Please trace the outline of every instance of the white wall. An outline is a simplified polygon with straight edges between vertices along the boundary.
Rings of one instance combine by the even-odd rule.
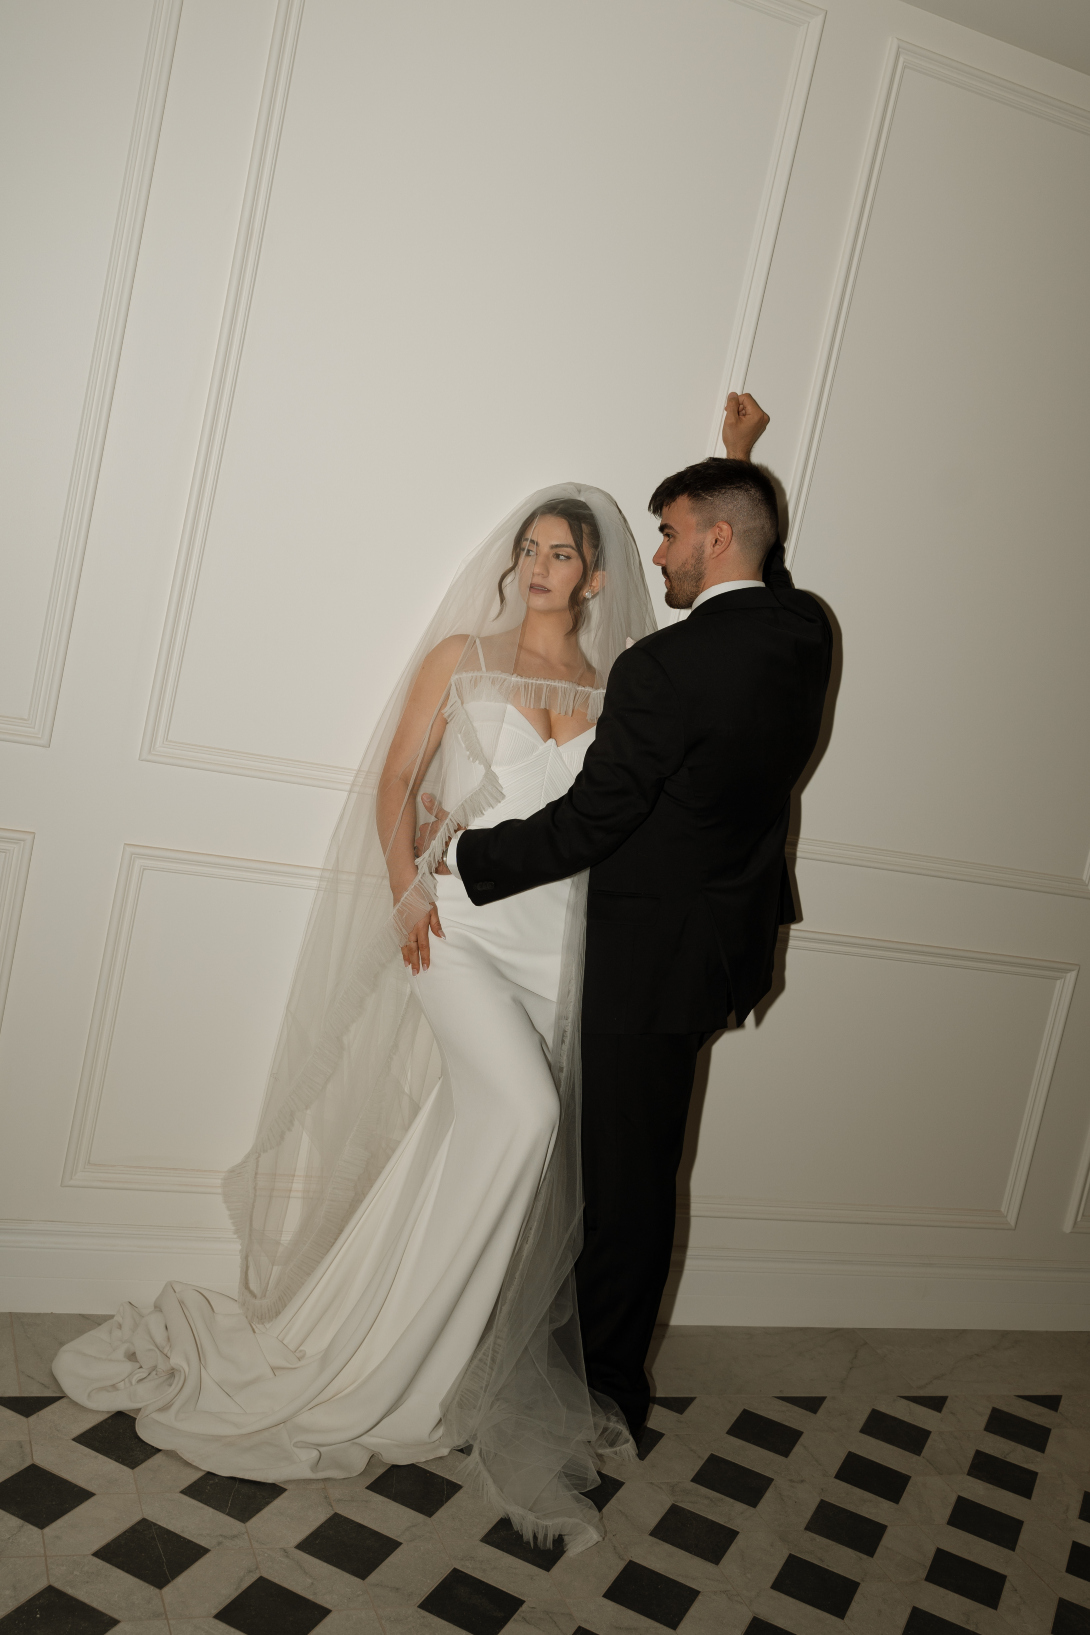
[[[0,969],[2,1106],[0,1308],[102,1310],[179,1277],[231,1288],[234,1256],[217,1183],[252,1127],[316,867],[381,698],[460,557],[521,494],[559,477],[593,481],[616,493],[649,560],[656,538],[645,500],[658,477],[711,449],[723,390],[748,384],[775,416],[761,451],[788,491],[795,579],[828,600],[844,635],[829,742],[799,798],[797,873],[804,922],[786,938],[775,1002],[711,1050],[683,1179],[675,1322],[1085,1327],[1090,1289],[1090,994],[1075,978],[1090,949],[1085,526],[1077,477],[1087,438],[1090,78],[895,0],[559,0],[548,8],[490,0],[361,6],[357,0],[10,0],[1,9],[2,206],[11,244],[0,311],[7,502],[0,636]]]

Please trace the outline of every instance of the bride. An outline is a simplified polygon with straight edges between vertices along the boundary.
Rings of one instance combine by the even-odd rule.
[[[67,1394],[94,1410],[136,1409],[140,1436],[212,1472],[266,1481],[356,1476],[374,1453],[393,1464],[438,1459],[455,1447],[469,1450],[462,1472],[531,1539],[585,1549],[603,1530],[589,1498],[602,1454],[633,1456],[631,1437],[615,1405],[587,1391],[571,1273],[581,1243],[579,1029],[586,876],[547,885],[477,908],[441,861],[456,828],[526,817],[570,788],[592,741],[610,665],[627,644],[656,628],[645,579],[628,524],[604,491],[567,483],[537,493],[501,523],[461,568],[387,705],[352,786],[329,850],[292,986],[253,1149],[225,1178],[224,1196],[242,1247],[238,1297],[170,1282],[147,1314],[126,1303],[114,1319],[61,1349],[53,1368]]]

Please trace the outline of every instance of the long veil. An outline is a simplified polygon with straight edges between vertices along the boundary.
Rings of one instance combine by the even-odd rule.
[[[629,526],[610,495],[582,484],[561,484],[537,492],[506,517],[468,558],[438,607],[387,703],[354,779],[330,845],[295,972],[254,1144],[224,1180],[224,1197],[242,1247],[239,1304],[256,1325],[271,1323],[321,1263],[394,1156],[441,1074],[439,1051],[402,964],[400,946],[435,896],[435,868],[454,828],[481,820],[504,796],[493,762],[503,710],[466,710],[472,701],[598,716],[610,667],[625,645],[656,628],[647,585]],[[581,1548],[602,1535],[597,1512],[584,1493],[598,1483],[594,1457],[608,1451],[632,1454],[631,1439],[614,1405],[591,1399],[582,1368],[572,1269],[581,1244],[579,1027],[586,895],[586,876],[576,878],[569,899],[551,1063],[560,1101],[560,1122],[552,1153],[480,1343],[443,1404],[443,1446],[470,1449],[465,1470],[529,1539]],[[593,686],[520,673],[518,633],[526,612],[510,572],[526,522],[555,506],[592,517],[598,592],[584,604],[578,638]],[[425,824],[436,810],[447,815],[419,862],[415,884],[394,903],[377,823],[378,786],[411,688],[427,656],[446,642],[458,653],[449,685],[411,754],[413,823]],[[457,734],[464,756],[444,755],[440,735]],[[466,757],[480,774],[466,787]]]

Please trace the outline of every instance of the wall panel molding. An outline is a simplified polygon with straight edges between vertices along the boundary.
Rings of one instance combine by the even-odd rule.
[[[1090,136],[1090,111],[897,38],[891,42],[834,288],[834,296],[821,348],[789,491],[791,527],[787,551],[788,566],[794,563],[854,294],[904,77],[909,71],[923,74]]]
[[[822,862],[920,875],[969,883],[1032,891],[1047,894],[1081,897],[1090,897],[1090,884],[1086,878],[1019,869],[1003,865],[987,864],[838,842],[800,837],[788,846],[789,853],[801,860]]]
[[[107,272],[28,710],[24,716],[0,715],[0,738],[47,748],[51,741],[86,546],[90,528],[162,124],[183,0],[155,0],[152,14]]]
[[[788,567],[795,561],[864,250],[905,75],[909,72],[922,74],[1090,136],[1090,110],[896,38],[891,41],[849,222],[794,469],[788,486],[790,529],[786,552]],[[1071,896],[1090,896],[1090,852],[1081,876],[1056,874],[802,838],[798,842],[799,857]]]
[[[690,1200],[689,1216],[758,1219],[811,1220],[857,1225],[898,1225],[1011,1230],[1016,1225],[1079,968],[1075,964],[818,931],[795,926],[789,933],[790,946],[798,950],[970,970],[1041,980],[1053,984],[1053,993],[1012,1154],[1002,1202],[997,1209],[943,1209],[926,1206],[863,1206],[820,1201],[728,1197],[724,1195],[696,1194]]]
[[[315,890],[321,870],[307,866],[219,856],[126,844],[123,851],[62,1177],[65,1186],[218,1193],[222,1172],[180,1168],[110,1165],[92,1161],[95,1136],[144,877],[151,871],[254,884]]]
[[[1064,1222],[1064,1231],[1077,1233],[1090,1232],[1090,1130],[1088,1130],[1077,1172],[1077,1177]]]
[[[188,742],[172,737],[172,721],[230,418],[260,257],[305,0],[279,0],[217,353],[140,754],[145,760],[321,787],[350,788],[356,768]],[[825,19],[825,10],[804,0],[739,0],[740,4],[796,26],[798,34],[729,346],[722,391],[744,386]]]
[[[730,390],[744,390],[782,217],[826,15],[824,10],[803,0],[739,0],[744,4],[797,26],[796,45],[781,110],[781,117],[767,174],[729,344],[707,452],[712,455],[718,450],[722,418],[721,406]]]
[[[305,0],[278,0],[276,13],[219,338],[150,701],[141,754],[145,760],[319,786],[348,788],[355,769],[184,742],[171,737],[171,725],[231,414],[264,237]]]
[[[30,865],[34,836],[32,832],[0,828],[0,1027],[2,1027],[7,994]]]

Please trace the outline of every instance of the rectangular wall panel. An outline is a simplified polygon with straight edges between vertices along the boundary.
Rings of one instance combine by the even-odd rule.
[[[724,1035],[714,1049],[691,1186],[693,1215],[1008,1228],[1014,1226],[1076,975],[1070,966],[796,930],[788,942],[784,990],[758,1025]]]
[[[221,351],[223,370],[211,396],[145,753],[163,759],[317,782],[343,782],[408,651],[461,559],[511,505],[546,482],[574,478],[612,490],[650,547],[646,500],[658,477],[703,449],[732,325],[754,305],[753,259],[766,234],[769,188],[806,96],[799,60],[814,8],[690,0],[676,6],[565,3],[541,13],[484,0],[457,9],[431,2],[402,11],[315,0],[304,11],[286,0],[272,56]],[[746,130],[747,164],[723,165],[722,107]],[[676,75],[687,83],[668,120],[641,117]],[[671,380],[664,394],[646,374],[650,356]],[[698,223],[702,249],[696,256],[681,243]]]
[[[5,507],[0,610],[0,737],[46,745],[50,738],[97,483],[182,0],[119,0],[90,6],[75,0],[52,0],[49,5],[9,4],[0,13],[0,213],[9,250],[0,266],[0,376],[3,386],[0,428],[0,485]]]
[[[317,870],[127,846],[119,879],[66,1166],[67,1184],[216,1191],[220,1176],[250,1145],[317,874]]]
[[[1086,323],[1085,268],[1090,262],[1090,216],[1071,202],[1090,196],[1090,114],[926,53],[897,51],[851,263],[797,506],[795,570],[802,583],[818,586],[835,611],[843,636],[843,672],[830,747],[803,799],[802,833],[832,843],[942,858],[1080,882],[1090,846],[1090,747],[1084,701],[1090,681],[1084,610],[1090,590],[1081,490],[1073,479],[1090,436],[1090,328]]]

